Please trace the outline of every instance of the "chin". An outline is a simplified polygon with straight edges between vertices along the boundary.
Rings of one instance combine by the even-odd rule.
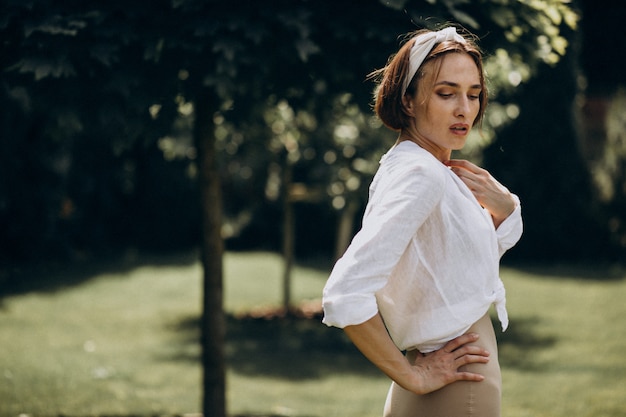
[[[463,149],[466,143],[466,140],[464,139],[460,142],[455,142],[451,148],[451,150],[459,150]]]

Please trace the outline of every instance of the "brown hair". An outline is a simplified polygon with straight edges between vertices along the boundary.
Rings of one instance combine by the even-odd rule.
[[[409,70],[409,59],[415,36],[430,32],[430,30],[423,29],[408,34],[403,38],[408,40],[401,47],[398,52],[390,57],[386,66],[369,74],[368,78],[376,80],[377,84],[374,94],[374,111],[385,125],[389,128],[397,131],[407,127],[411,121],[403,103],[403,98],[405,94],[411,95],[416,94],[421,83],[424,73],[423,69],[425,65],[434,65],[434,75],[438,74],[442,59],[447,53],[466,53],[473,59],[479,71],[481,90],[479,97],[480,106],[478,115],[474,121],[474,125],[480,123],[484,114],[487,103],[487,92],[482,59],[482,53],[474,41],[475,37],[469,33],[459,31],[467,42],[463,43],[456,41],[444,41],[434,46],[425,59],[413,78],[410,82],[406,92],[403,91],[403,82]]]

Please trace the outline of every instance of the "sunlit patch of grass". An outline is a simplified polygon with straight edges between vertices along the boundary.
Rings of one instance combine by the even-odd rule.
[[[507,356],[507,342],[503,347],[504,402],[507,416],[609,416],[614,417],[626,415],[626,360],[622,354],[626,349],[626,332],[622,321],[626,311],[624,300],[626,293],[626,275],[622,273],[620,278],[602,279],[603,270],[596,270],[596,278],[585,274],[585,279],[576,276],[570,277],[554,270],[523,272],[518,270],[506,269],[502,272],[506,282],[513,329],[517,320],[530,319],[532,325],[525,328],[526,333],[518,334],[519,341],[536,338],[550,343],[524,347],[520,353],[525,358],[522,366],[516,366],[517,356],[513,353]]]
[[[201,268],[197,261],[186,256],[184,262],[176,258],[76,271],[67,271],[50,277],[46,286],[4,297],[0,304],[0,417],[27,414],[34,416],[167,415],[199,412],[201,396],[198,333],[201,293]],[[575,270],[564,268],[504,269],[501,273],[506,284],[511,326],[505,334],[498,333],[504,384],[503,416],[512,417],[614,417],[626,415],[626,334],[624,328],[626,281],[623,271],[610,271],[610,279],[600,279],[609,272],[597,271],[598,277],[576,275]],[[282,268],[279,255],[267,253],[228,253],[225,258],[225,304],[228,314],[228,343],[227,398],[230,413],[303,417],[372,417],[380,415],[389,381],[354,349],[340,330],[327,328],[316,319],[288,318],[273,321],[241,316],[244,312],[261,307],[270,308],[280,305]],[[318,299],[328,273],[328,264],[295,267],[292,294],[293,301]]]
[[[143,266],[123,272],[97,274],[80,284],[57,291],[33,292],[4,299],[0,319],[0,332],[3,341],[0,362],[0,415],[7,416],[22,414],[41,415],[116,415],[195,411],[198,407],[200,373],[197,364],[172,360],[174,353],[171,349],[178,336],[167,329],[166,324],[180,315],[199,314],[198,280],[199,265],[164,267]]]

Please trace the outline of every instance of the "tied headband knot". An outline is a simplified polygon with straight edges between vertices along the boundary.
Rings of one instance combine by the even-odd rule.
[[[460,43],[466,43],[465,39],[457,33],[455,27],[449,27],[438,31],[421,34],[413,38],[415,41],[410,51],[409,64],[409,70],[403,84],[403,92],[406,93],[408,86],[426,57],[436,44],[446,41],[456,41]]]

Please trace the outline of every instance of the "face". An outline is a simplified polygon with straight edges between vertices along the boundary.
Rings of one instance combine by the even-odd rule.
[[[451,151],[460,149],[464,146],[472,125],[480,110],[480,103],[481,81],[479,71],[473,59],[465,53],[448,53],[442,57],[440,69],[438,74],[434,74],[435,69],[434,65],[425,65],[423,78],[419,82],[417,97],[405,96],[405,103],[412,117],[412,122],[407,132],[411,139],[443,161],[449,159]]]

